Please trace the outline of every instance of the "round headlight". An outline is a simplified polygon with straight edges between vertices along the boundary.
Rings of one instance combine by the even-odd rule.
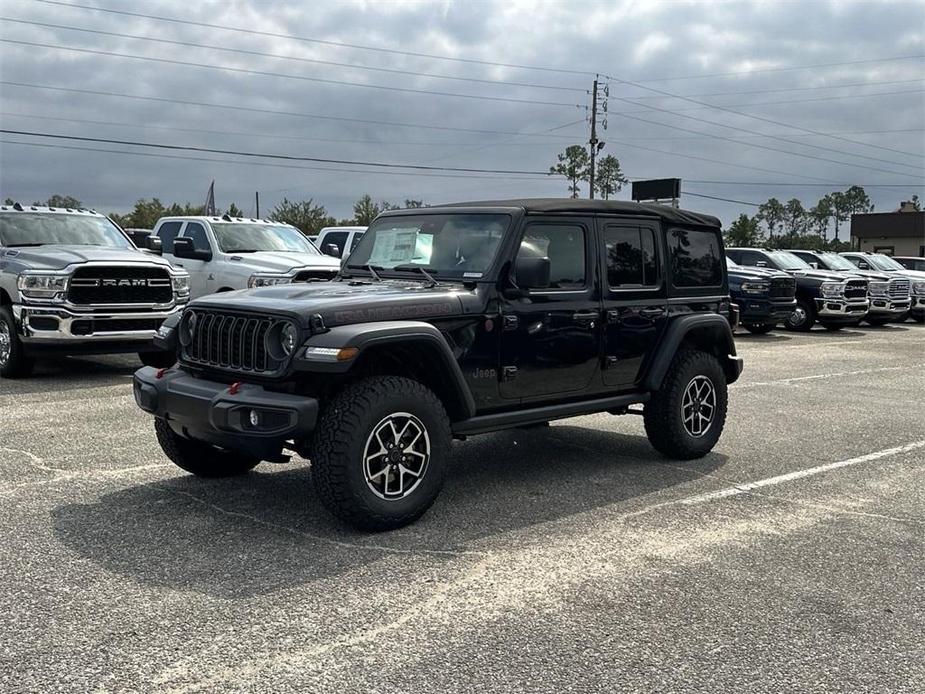
[[[179,333],[179,341],[184,347],[188,347],[193,341],[198,320],[197,314],[193,311],[189,311],[182,317]]]
[[[291,323],[287,323],[280,333],[280,338],[282,349],[287,356],[292,354],[298,346],[298,342],[299,332],[295,325]]]

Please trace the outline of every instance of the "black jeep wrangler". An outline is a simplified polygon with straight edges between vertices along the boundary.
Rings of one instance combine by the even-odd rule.
[[[314,484],[323,503],[340,518],[366,529],[389,529],[414,521],[433,503],[443,483],[451,439],[590,413],[642,413],[651,444],[666,456],[687,459],[703,456],[717,443],[726,418],[727,386],[742,372],[729,325],[730,304],[720,224],[715,218],[655,205],[577,200],[541,199],[472,203],[383,213],[374,221],[334,281],[240,291],[200,298],[160,330],[160,345],[177,351],[178,365],[169,369],[142,368],[133,379],[137,405],[154,415],[158,441],[169,458],[190,473],[214,477],[245,473],[261,461],[286,462],[288,450],[310,459]]]

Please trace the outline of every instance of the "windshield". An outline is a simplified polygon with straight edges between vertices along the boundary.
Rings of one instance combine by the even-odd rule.
[[[878,270],[890,271],[905,270],[905,268],[897,262],[888,256],[881,254],[873,254],[866,257],[869,263]]]
[[[845,258],[833,252],[827,252],[819,254],[828,268],[835,270],[857,270],[857,267]]]
[[[18,213],[0,215],[0,246],[77,245],[129,248],[133,247],[116,226],[108,218],[71,214],[34,214]]]
[[[347,267],[351,269],[372,265],[377,272],[416,267],[423,268],[435,276],[451,279],[480,279],[491,265],[510,220],[509,215],[487,214],[422,214],[384,217],[373,223],[349,258]]]
[[[258,252],[266,251],[277,252],[297,252],[318,255],[322,255],[304,236],[297,228],[279,225],[213,222],[212,226],[220,250],[225,253]]]
[[[767,253],[773,260],[776,265],[781,269],[788,270],[800,270],[813,269],[810,265],[792,253],[785,251],[771,251]]]

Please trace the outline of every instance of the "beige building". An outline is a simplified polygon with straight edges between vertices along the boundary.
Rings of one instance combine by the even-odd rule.
[[[912,256],[925,257],[925,212],[916,210],[911,202],[903,202],[896,212],[860,214],[852,215],[851,222],[851,236],[853,246],[861,251],[878,252],[893,256]]]

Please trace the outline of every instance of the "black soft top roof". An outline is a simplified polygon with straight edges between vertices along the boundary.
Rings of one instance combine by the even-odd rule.
[[[548,212],[565,213],[569,212],[625,214],[656,217],[666,222],[674,224],[720,227],[721,223],[716,217],[674,208],[666,205],[638,203],[625,201],[614,201],[562,198],[526,198],[516,199],[465,202],[433,206],[441,208],[522,208],[527,213],[543,213]]]

